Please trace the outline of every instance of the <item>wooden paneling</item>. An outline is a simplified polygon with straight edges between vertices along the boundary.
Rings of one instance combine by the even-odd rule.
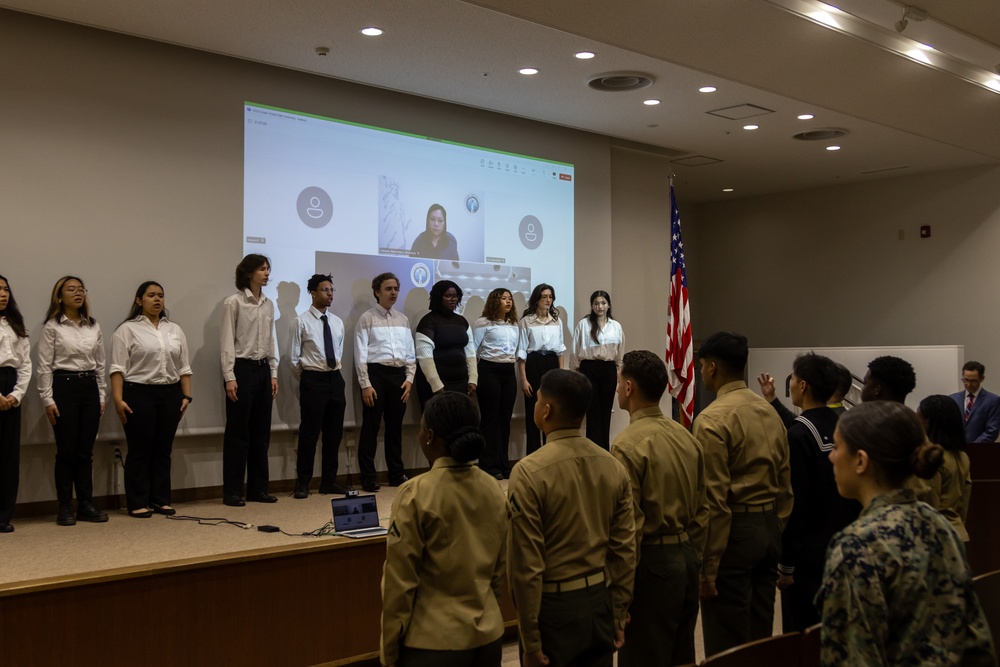
[[[970,538],[968,546],[968,557],[973,574],[976,575],[1000,569],[1000,532],[997,528],[997,513],[1000,508],[1000,443],[970,443],[966,450],[970,458],[970,467],[972,482],[972,491],[966,525]]]

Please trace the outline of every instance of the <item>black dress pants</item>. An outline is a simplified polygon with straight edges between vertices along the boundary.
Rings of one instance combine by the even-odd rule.
[[[535,406],[537,402],[537,393],[543,376],[551,370],[558,369],[560,364],[558,355],[554,353],[530,352],[527,356],[525,363],[525,376],[533,390],[532,397],[525,396],[524,402],[525,410],[526,444],[526,454],[531,454],[542,446],[542,435],[533,420]]]
[[[398,667],[500,667],[502,661],[503,645],[503,637],[485,645],[471,649],[463,650],[438,650],[420,649],[401,646]]]
[[[362,424],[358,449],[359,466],[363,483],[372,483],[376,482],[375,459],[378,432],[384,415],[385,431],[384,439],[385,457],[390,481],[397,481],[405,474],[402,458],[402,423],[407,405],[401,399],[403,391],[401,385],[406,381],[406,369],[402,367],[392,367],[380,364],[368,363],[369,381],[377,396],[372,407],[362,404]]]
[[[300,422],[296,471],[298,483],[308,485],[313,476],[316,446],[322,432],[321,468],[322,472],[320,491],[329,490],[337,481],[339,450],[342,439],[346,405],[345,382],[340,370],[324,372],[303,370],[300,381]]]
[[[617,388],[617,364],[612,361],[584,360],[580,362],[580,372],[590,380],[593,391],[586,415],[586,437],[606,450],[610,450],[610,421]]]
[[[20,422],[21,410],[20,406],[0,412],[0,525],[9,524],[15,507],[19,484]],[[0,371],[0,395],[7,396],[12,392],[16,383],[17,373],[16,369],[4,366]]]
[[[517,394],[516,375],[513,362],[503,363],[479,360],[478,365],[478,374],[479,382],[476,393],[479,405],[481,421],[480,427],[486,441],[486,446],[480,461],[480,468],[492,475],[509,475],[511,469],[509,457],[510,422]]]
[[[610,592],[603,582],[596,585],[570,592],[554,593],[543,593],[538,618],[543,653],[549,658],[551,667],[612,667],[614,655],[614,617]]]
[[[272,394],[270,367],[266,359],[260,360],[237,359],[233,365],[237,384],[237,402],[226,399],[226,422],[223,449],[223,496],[243,497],[244,475],[246,475],[247,495],[251,497],[267,494],[269,477],[268,464],[268,452],[271,428]]]
[[[129,511],[139,510],[153,506],[165,506],[171,504],[171,459],[172,445],[181,415],[182,391],[179,383],[160,385],[125,382],[123,388],[123,399],[132,411],[128,416],[124,427],[128,448],[124,478],[127,506]]]
[[[100,396],[95,376],[90,374],[56,370],[53,374],[53,396],[59,415],[53,428],[56,444],[55,483],[59,505],[68,505],[72,501],[74,486],[78,501],[90,502],[93,497],[92,461],[94,444],[98,433],[101,416]]]

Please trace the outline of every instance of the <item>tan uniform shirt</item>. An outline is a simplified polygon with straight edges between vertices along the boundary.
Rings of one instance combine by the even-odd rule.
[[[708,517],[704,460],[700,444],[684,427],[665,416],[659,407],[648,407],[632,413],[629,426],[615,439],[611,452],[625,467],[631,479],[637,543],[641,543],[643,538],[676,535],[686,532],[700,555],[703,551]]]
[[[636,560],[635,534],[631,490],[627,472],[609,453],[580,435],[579,430],[568,429],[549,432],[544,446],[519,462],[512,471],[508,492],[508,501],[511,517],[508,554],[508,575],[519,620],[521,642],[525,652],[542,650],[538,621],[543,582],[571,581],[603,569],[612,597],[616,622],[622,629],[631,596]]]
[[[937,486],[939,487],[939,502],[938,509],[949,521],[955,529],[962,541],[969,542],[969,536],[965,525],[972,487],[968,454],[963,451],[958,452],[945,450],[943,463],[936,475]]]
[[[727,547],[732,514],[731,504],[760,505],[774,502],[782,526],[791,514],[792,496],[790,477],[790,461],[786,430],[774,409],[761,397],[750,390],[743,381],[730,382],[719,389],[716,400],[703,410],[695,420],[692,432],[702,446],[705,459],[709,520],[702,567],[702,580],[714,583],[721,558]]]
[[[464,650],[484,645],[501,638],[504,629],[499,600],[503,585],[508,517],[505,497],[495,479],[475,466],[443,457],[435,461],[430,471],[414,478],[400,487],[392,506],[382,584],[383,603],[381,645],[382,664],[397,662],[401,645],[419,649]]]

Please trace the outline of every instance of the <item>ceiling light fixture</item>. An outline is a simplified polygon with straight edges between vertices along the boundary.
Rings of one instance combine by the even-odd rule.
[[[660,104],[660,100],[656,99],[648,99],[643,102],[644,105],[651,106],[655,106]]]
[[[802,114],[797,116],[797,119],[802,120],[810,120],[814,118],[813,114]]]
[[[836,145],[831,145],[833,146],[827,146],[826,149],[828,151],[837,151],[841,149],[841,147]]]
[[[705,93],[709,93],[716,92],[717,88],[713,86],[706,86],[699,88],[699,92]]]
[[[732,188],[723,188],[722,192],[732,192],[735,190]]]
[[[519,73],[523,75],[529,76],[537,74],[539,71],[538,69],[529,67],[519,69]]]
[[[360,31],[363,35],[372,37],[379,36],[383,34],[383,30],[376,27],[367,27]]]
[[[908,21],[912,20],[916,22],[920,22],[926,20],[929,14],[924,10],[915,6],[906,6],[901,19],[893,25],[898,33],[902,33],[908,26]]]
[[[592,52],[586,51],[582,51],[575,54],[575,58],[583,60],[593,59],[596,55]]]
[[[759,129],[759,126],[754,124],[751,124],[743,126],[743,129],[746,130],[750,131]]]

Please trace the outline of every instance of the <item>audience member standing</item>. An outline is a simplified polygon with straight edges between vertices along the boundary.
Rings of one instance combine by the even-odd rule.
[[[772,634],[777,567],[781,551],[781,531],[792,510],[789,452],[785,429],[775,411],[743,381],[748,354],[747,339],[739,334],[720,332],[708,337],[701,345],[699,362],[705,389],[718,393],[715,401],[703,410],[693,424],[693,434],[702,445],[705,458],[707,487],[710,516],[702,566],[701,587],[703,626],[707,656]]]
[[[135,518],[149,518],[154,512],[170,516],[177,513],[171,504],[171,456],[173,440],[179,423],[191,401],[191,369],[186,338],[181,328],[167,318],[163,287],[154,281],[147,281],[139,285],[128,316],[113,334],[110,378],[115,408],[124,429],[128,446],[124,481],[129,515]]]
[[[38,389],[48,420],[52,424],[56,442],[55,482],[58,501],[57,524],[64,526],[74,525],[76,521],[103,522],[108,520],[107,514],[93,506],[93,449],[105,407],[106,386],[105,373],[105,350],[100,326],[90,315],[86,289],[81,279],[71,276],[66,276],[56,281],[37,348],[38,360]],[[75,486],[78,504],[75,518],[72,509],[72,498]]]
[[[331,275],[315,274],[306,282],[312,301],[311,307],[294,321],[290,360],[299,380],[300,422],[296,471],[297,479],[293,496],[298,499],[307,498],[314,470],[316,446],[322,432],[320,493],[346,494],[348,489],[337,482],[340,443],[342,439],[346,402],[345,382],[341,373],[345,331],[343,321],[329,310],[336,290]]]
[[[0,533],[14,532],[14,528],[10,523],[15,506],[19,484],[20,423],[21,413],[20,407],[32,373],[28,335],[24,325],[24,321],[9,283],[5,277],[0,276]]]
[[[510,474],[509,450],[510,422],[517,394],[515,366],[519,331],[511,292],[505,288],[495,288],[487,297],[481,317],[473,324],[473,336],[478,362],[478,384],[476,393],[481,415],[481,428],[487,443],[479,465],[497,479],[508,478]]]
[[[694,635],[698,612],[699,566],[708,515],[704,463],[700,443],[679,424],[665,417],[658,405],[669,381],[665,362],[651,351],[626,352],[618,377],[617,391],[619,406],[630,414],[630,424],[615,440],[611,452],[628,471],[631,482],[639,560],[636,572],[633,599],[629,608],[630,622],[626,630],[626,641],[618,656],[619,667],[640,667],[688,664],[695,661]]]
[[[591,380],[593,393],[586,417],[586,437],[606,449],[610,448],[610,423],[617,382],[617,373],[624,351],[624,337],[622,327],[612,316],[610,295],[606,291],[597,290],[590,297],[591,310],[587,317],[580,320],[574,332],[573,343],[574,356],[579,363],[579,370]]]
[[[968,454],[964,450],[966,443],[961,410],[950,397],[942,395],[931,395],[920,401],[917,413],[929,441],[943,448],[943,462],[932,481],[938,496],[938,509],[950,522],[962,541],[966,542],[970,540],[965,524],[970,501],[972,484]]]
[[[268,451],[270,438],[272,405],[278,391],[277,372],[278,361],[274,320],[274,304],[262,291],[269,281],[270,263],[268,258],[259,254],[248,254],[235,269],[235,284],[238,291],[224,300],[220,337],[221,362],[226,395],[226,422],[223,447],[223,503],[229,506],[244,506],[243,490],[246,477],[246,500],[273,504],[278,499],[269,493]]]
[[[531,417],[537,400],[535,393],[543,376],[548,372],[563,366],[563,356],[566,350],[563,338],[562,324],[554,306],[555,296],[554,287],[543,282],[533,289],[519,324],[518,364],[524,397],[526,438],[526,455],[539,449],[543,441],[542,436]]]
[[[417,438],[422,451],[431,464],[431,470],[402,485],[393,502],[382,583],[381,664],[405,667],[500,667],[504,626],[499,600],[505,582],[507,515],[504,493],[492,478],[473,464],[486,444],[478,427],[477,405],[465,394],[448,392],[432,397],[425,406]]]
[[[413,338],[406,315],[393,308],[399,294],[399,280],[393,273],[381,273],[372,280],[372,291],[378,304],[361,315],[355,328],[355,367],[362,394],[362,426],[359,438],[358,456],[363,490],[373,492],[381,488],[376,480],[375,457],[379,429],[384,415],[385,421],[384,449],[390,485],[397,486],[408,480],[402,461],[402,423],[413,382],[416,364]]]
[[[957,403],[964,417],[966,442],[995,442],[1000,431],[1000,396],[983,389],[981,385],[985,377],[985,366],[977,361],[969,361],[963,365],[962,381],[965,386],[964,390],[951,395],[952,399]]]
[[[995,666],[996,660],[989,628],[973,589],[964,547],[945,518],[931,507],[916,500],[912,491],[903,487],[907,478],[914,474],[930,477],[941,463],[941,448],[928,442],[915,414],[903,405],[892,401],[867,402],[847,412],[838,423],[831,460],[839,493],[860,501],[864,508],[858,520],[834,537],[829,550],[821,589],[816,599],[822,615],[821,662],[826,667],[899,665],[946,666]]]
[[[892,356],[880,356],[871,361],[863,381],[861,396],[863,402],[883,400],[905,403],[906,397],[912,392],[916,385],[916,375],[910,363],[898,357]]]
[[[590,381],[579,372],[555,369],[544,376],[537,388],[534,421],[547,438],[546,446],[518,461],[512,472],[507,499],[511,517],[508,556],[508,575],[518,616],[523,666],[572,665],[579,667],[611,667],[615,650],[623,645],[627,611],[631,598],[636,556],[636,538],[629,475],[613,456],[579,434],[591,393]]]

